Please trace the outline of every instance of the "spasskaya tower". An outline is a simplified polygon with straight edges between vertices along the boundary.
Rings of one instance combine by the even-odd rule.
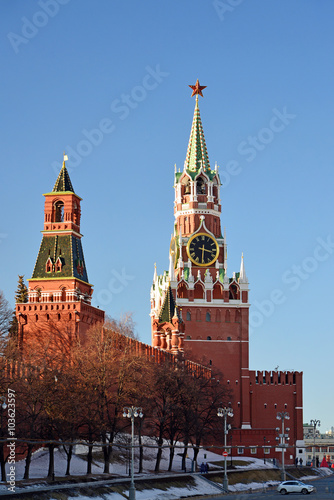
[[[211,169],[201,119],[198,99],[205,87],[197,84],[191,87],[196,98],[195,108],[187,152],[182,172],[175,167],[174,188],[175,192],[174,211],[175,220],[170,248],[170,260],[169,271],[160,276],[155,273],[151,296],[152,340],[153,346],[162,347],[166,333],[157,322],[167,289],[171,288],[176,304],[182,311],[182,318],[185,328],[183,345],[188,357],[219,370],[227,377],[227,383],[232,385],[236,400],[240,402],[244,384],[248,382],[248,318],[249,314],[248,291],[248,284],[242,256],[240,270],[229,277],[227,273],[226,246],[226,238],[222,233],[220,217],[221,209],[219,167]],[[241,427],[250,427],[249,405],[246,401],[242,408],[236,409],[235,414]]]
[[[261,371],[249,370],[249,286],[242,255],[240,271],[227,276],[226,238],[221,229],[221,209],[219,167],[211,169],[200,115],[198,99],[204,88],[198,81],[191,87],[196,98],[194,114],[186,157],[182,172],[175,167],[174,188],[175,192],[174,211],[175,219],[170,248],[169,270],[159,276],[155,267],[151,296],[152,344],[155,348],[167,350],[212,368],[213,372],[220,371],[219,379],[231,389],[231,403],[234,414],[232,424],[234,445],[241,454],[277,459],[281,451],[275,447],[276,440],[277,412],[284,410],[290,414],[290,449],[286,460],[291,463],[295,456],[305,459],[303,437],[302,372]],[[263,446],[263,442],[271,443],[269,449]]]

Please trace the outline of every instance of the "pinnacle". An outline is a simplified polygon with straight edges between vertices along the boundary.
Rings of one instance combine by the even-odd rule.
[[[188,148],[185,163],[185,169],[193,173],[198,173],[201,168],[208,173],[210,172],[210,165],[204,134],[198,103],[198,99],[196,99],[195,107]]]
[[[65,192],[69,191],[74,193],[74,190],[67,170],[65,165],[65,161],[64,160],[62,168],[59,174],[53,189],[52,191],[55,192]]]

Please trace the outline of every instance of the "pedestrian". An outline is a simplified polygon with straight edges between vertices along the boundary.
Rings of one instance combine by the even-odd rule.
[[[298,457],[295,458],[295,464],[297,468],[298,466]]]
[[[299,461],[300,465],[301,467],[303,463],[303,459],[301,457]]]
[[[319,458],[317,455],[316,460],[316,467],[319,468]]]
[[[207,473],[208,471],[208,465],[206,462],[204,465],[204,472]]]
[[[202,462],[200,468],[201,475],[202,474],[204,474],[205,470],[205,466],[204,462]]]

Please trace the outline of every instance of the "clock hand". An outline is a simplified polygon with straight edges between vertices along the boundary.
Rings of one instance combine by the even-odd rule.
[[[207,249],[204,248],[204,252],[205,251],[212,253],[213,250]]]
[[[205,248],[204,247],[204,243],[202,248],[199,249],[202,250],[202,264],[204,261],[204,252]]]

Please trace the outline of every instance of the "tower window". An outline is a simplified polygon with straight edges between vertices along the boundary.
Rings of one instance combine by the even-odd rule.
[[[188,179],[185,185],[184,195],[185,194],[190,194],[191,192],[190,182],[189,179]]]
[[[60,257],[58,257],[58,258],[55,265],[55,271],[57,272],[61,272],[62,268],[62,261]]]
[[[52,272],[52,262],[50,258],[51,257],[49,257],[46,264],[46,272],[48,273]]]
[[[206,315],[206,320],[207,322],[211,322],[211,316],[210,312],[207,312]]]
[[[59,201],[55,203],[55,222],[64,222],[64,203],[61,201]]]
[[[212,340],[211,336],[207,336],[207,340]]]
[[[204,179],[200,177],[197,181],[197,194],[205,194],[205,183]]]
[[[187,310],[186,319],[187,321],[191,321],[191,313],[188,311]]]

